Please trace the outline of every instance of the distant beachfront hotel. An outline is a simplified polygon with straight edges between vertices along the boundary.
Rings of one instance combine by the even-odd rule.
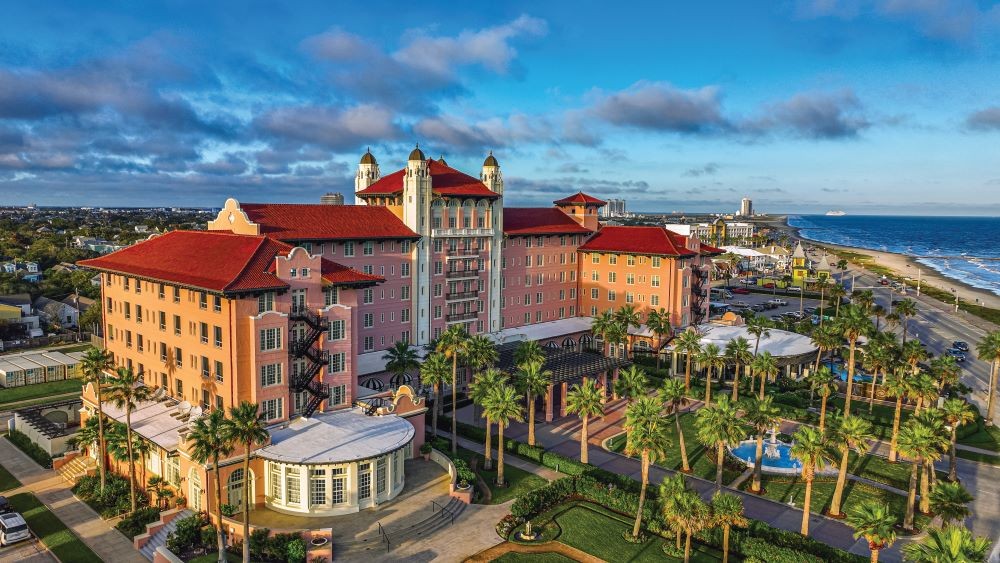
[[[205,231],[173,231],[80,264],[100,272],[105,345],[117,364],[143,373],[145,385],[156,388],[156,400],[139,406],[131,415],[134,430],[155,445],[147,470],[168,480],[195,510],[214,509],[212,472],[191,460],[186,434],[191,418],[247,400],[259,404],[272,438],[255,452],[248,476],[239,463],[223,462],[225,503],[239,506],[242,487],[250,485],[254,507],[310,516],[350,513],[395,497],[404,487],[404,460],[414,457],[424,439],[424,398],[385,372],[385,351],[399,341],[423,347],[456,323],[503,346],[525,339],[537,340],[575,369],[554,375],[541,411],[549,419],[565,412],[565,386],[589,371],[606,384],[615,363],[580,350],[600,346],[613,358],[623,355],[623,347],[608,347],[590,332],[592,316],[633,304],[643,316],[652,309],[666,308],[676,329],[705,321],[709,304],[704,295],[711,257],[722,251],[660,227],[600,226],[597,212],[606,202],[583,193],[572,194],[545,208],[504,208],[504,181],[498,161],[491,153],[476,176],[465,174],[414,149],[403,168],[384,176],[370,151],[362,156],[355,179],[355,205],[242,203],[230,198]],[[92,385],[84,389],[85,417],[98,409]],[[635,331],[640,347],[656,345],[645,326]],[[123,422],[124,413],[104,403],[105,414]],[[469,383],[463,369],[458,385]]]

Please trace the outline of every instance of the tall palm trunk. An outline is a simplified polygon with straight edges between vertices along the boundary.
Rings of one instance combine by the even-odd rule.
[[[803,514],[800,533],[804,536],[808,536],[809,526],[809,521],[811,509],[811,498],[814,475],[811,469],[807,470],[803,469],[807,472],[806,477],[806,482],[804,498]]]
[[[987,426],[993,426],[994,415],[995,411],[995,398],[998,382],[998,374],[1000,374],[1000,359],[994,359],[991,366],[991,373],[989,387],[989,394],[987,398],[987,413],[985,422]]]
[[[762,400],[764,399],[766,381],[767,379],[767,374],[761,372],[760,377],[759,399]]]
[[[484,469],[489,470],[492,468],[492,421],[487,417],[486,420],[486,437],[484,459]]]
[[[247,442],[244,446],[246,447],[244,459],[243,468],[243,484],[242,488],[243,514],[243,551],[242,555],[244,563],[250,563],[250,529],[249,516],[250,488],[251,484],[250,475],[250,455],[252,444]]]
[[[441,403],[442,399],[441,392],[441,388],[440,384],[434,384],[435,404],[432,413],[432,436],[437,437],[439,432],[438,425],[438,416],[441,409]]]
[[[730,525],[723,526],[723,563],[728,563],[729,551]]]
[[[645,500],[648,481],[649,465],[649,450],[643,449],[641,456],[641,485],[638,506],[632,534],[634,538],[638,537],[640,529],[643,509]]]
[[[498,456],[497,479],[497,483],[500,487],[504,485],[504,446],[503,435],[505,424],[498,422]]]
[[[679,408],[675,408],[675,424],[678,436],[678,441],[682,462],[682,472],[687,473],[691,472],[687,455],[684,435],[679,420]]]
[[[528,393],[528,442],[529,446],[535,446],[535,398],[532,393]]]
[[[582,422],[580,444],[581,449],[580,456],[581,463],[589,463],[588,452],[588,430],[589,416],[583,416]]]
[[[905,530],[910,531],[914,530],[914,522],[915,504],[918,476],[918,470],[922,460],[918,459],[913,460],[910,478],[907,502],[903,526]]]
[[[957,426],[952,426],[951,436],[949,458],[949,481],[954,482],[958,482],[957,473],[957,460],[956,456],[957,432]]]
[[[870,561],[872,563],[877,563],[879,558],[879,554],[880,548],[872,547],[870,544],[870,552],[871,550]]]
[[[213,460],[214,467],[216,496],[217,535],[218,559],[219,563],[226,563],[226,558],[224,528],[222,519],[223,517],[221,509],[222,503],[222,490],[218,456],[215,456]]]
[[[452,386],[451,392],[452,398],[451,425],[451,452],[453,455],[457,455],[457,378],[457,353],[453,357],[453,363]]]
[[[130,500],[131,512],[133,513],[137,510],[136,495],[136,490],[135,473],[133,452],[131,436],[131,425],[130,421],[131,413],[131,408],[126,408],[126,439],[127,453],[130,473],[129,477],[130,489]]]
[[[870,384],[869,405],[868,410],[871,415],[873,411],[874,402],[876,391],[876,382],[878,378],[878,371],[876,370],[872,375],[872,380]]]
[[[103,495],[105,490],[107,470],[106,465],[106,445],[104,433],[103,416],[103,404],[100,380],[95,382],[98,411],[96,413],[98,421],[98,451],[100,479],[100,490]]]
[[[842,454],[834,495],[831,502],[830,515],[835,517],[839,517],[843,516],[841,509],[842,496],[845,489],[850,449],[846,449]]]
[[[690,559],[691,541],[692,533],[690,529],[686,529],[685,540],[684,563],[689,563]]]
[[[852,397],[852,393],[853,379],[855,371],[855,361],[856,339],[852,338],[850,342],[848,372],[846,391],[844,412],[845,416],[850,414],[850,408]]]
[[[825,421],[827,406],[827,401],[829,396],[829,392],[821,396],[821,408],[820,415],[819,428],[820,432],[823,432],[825,428]]]
[[[930,502],[929,497],[931,473],[931,462],[928,458],[922,461],[922,467],[920,485],[920,494],[919,509],[922,514],[929,514],[930,510]]]
[[[690,351],[686,355],[685,381],[685,392],[690,392],[691,365],[692,361]]]
[[[762,469],[763,447],[763,440],[764,434],[761,432],[757,434],[756,445],[755,460],[753,472],[753,480],[751,490],[751,492],[758,494],[762,493],[761,482]]]
[[[707,369],[706,382],[705,406],[711,406],[711,398],[712,376],[712,368],[710,365]]]
[[[896,399],[890,446],[890,451],[888,456],[888,460],[893,463],[897,461],[898,454],[897,450],[898,434],[900,425],[903,396],[901,393]]]
[[[739,385],[740,369],[741,365],[737,362],[734,367],[734,371],[733,386],[731,398],[733,402],[739,401],[738,400]]]
[[[723,468],[725,445],[720,442],[717,446],[717,456],[716,479],[716,488],[717,490],[721,489],[722,484]]]

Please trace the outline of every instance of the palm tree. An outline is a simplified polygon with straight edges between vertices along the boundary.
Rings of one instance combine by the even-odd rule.
[[[781,412],[773,403],[773,397],[767,396],[762,399],[754,398],[748,401],[744,408],[744,420],[753,430],[756,436],[756,450],[751,491],[756,494],[762,494],[761,481],[764,434],[776,426],[780,420]]]
[[[953,385],[958,382],[961,371],[956,359],[952,356],[946,354],[937,357],[932,360],[930,366],[930,371],[935,379],[940,390],[944,391],[946,386]]]
[[[824,322],[825,300],[825,293],[830,285],[830,281],[828,277],[823,277],[816,280],[815,287],[819,289],[820,293],[819,320],[819,326],[822,327]],[[804,295],[800,293],[800,301]]]
[[[814,367],[814,371],[819,369],[823,353],[837,349],[842,345],[843,339],[842,335],[838,332],[835,325],[827,325],[816,330],[812,333],[811,338],[812,344],[817,347],[817,354]]]
[[[524,340],[519,343],[515,349],[514,354],[514,363],[518,366],[522,366],[531,363],[544,363],[545,357],[544,351],[537,340]]]
[[[627,404],[631,404],[636,398],[643,396],[647,393],[648,387],[648,378],[645,372],[634,364],[620,370],[618,379],[614,385],[615,394],[626,399]]]
[[[99,438],[98,429],[98,422],[97,417],[89,417],[86,421],[68,442],[71,448],[82,449],[91,447],[98,443]]]
[[[658,488],[658,496],[661,513],[668,524],[675,532],[676,545],[676,549],[681,550],[681,535],[684,529],[679,519],[680,514],[675,514],[671,509],[676,508],[671,505],[672,500],[679,495],[689,490],[687,483],[683,475],[675,473],[673,476],[664,476]]]
[[[842,298],[846,295],[846,290],[842,284],[834,284],[829,290],[829,294],[830,298],[836,300],[835,309],[835,317],[839,316],[840,307]]]
[[[488,403],[493,397],[493,393],[496,388],[507,383],[509,375],[499,370],[490,368],[477,376],[470,387],[471,396],[475,404],[483,409],[482,416],[486,421],[484,468],[488,470],[492,467],[492,424],[494,420],[488,415]],[[502,440],[499,445],[499,449],[503,449]]]
[[[769,324],[762,316],[754,315],[747,320],[746,327],[747,332],[755,337],[755,343],[753,355],[756,358],[758,354],[759,346],[761,339],[765,339],[770,337]]]
[[[921,414],[915,414],[913,418],[914,422],[923,426],[929,430],[933,438],[933,447],[923,459],[923,465],[920,484],[920,497],[919,510],[924,514],[930,514],[930,488],[935,484],[936,476],[934,464],[948,448],[948,433],[946,429],[942,410],[936,407],[926,408]]]
[[[1000,376],[1000,330],[988,333],[979,343],[976,349],[977,356],[980,360],[990,362],[991,366],[987,400],[987,411],[985,420],[986,426],[992,426],[994,422],[995,404],[995,397],[997,393],[998,379]]]
[[[910,367],[912,373],[916,374],[918,370],[918,364],[927,359],[928,354],[919,341],[915,340],[911,341],[903,345],[900,351],[900,356]]]
[[[803,514],[800,533],[804,536],[808,536],[809,520],[811,509],[811,499],[813,483],[817,466],[831,461],[829,449],[824,435],[815,428],[803,425],[793,436],[793,444],[790,451],[791,457],[798,460],[802,463],[802,477],[806,484],[804,496]]]
[[[660,398],[668,412],[673,412],[676,432],[678,437],[678,444],[682,461],[681,471],[688,474],[691,471],[687,455],[685,441],[682,427],[679,420],[680,416],[680,409],[688,403],[688,398],[685,393],[683,382],[678,379],[667,379],[664,383],[660,391]]]
[[[910,420],[900,429],[898,437],[898,447],[900,452],[911,460],[912,464],[906,510],[903,526],[906,531],[914,531],[914,518],[916,507],[916,500],[918,480],[918,473],[926,458],[934,456],[937,449],[937,439],[932,429],[914,420]]]
[[[953,482],[957,482],[957,459],[956,454],[957,434],[958,428],[975,420],[976,414],[973,408],[964,399],[956,398],[946,399],[942,405],[941,409],[945,422],[950,429],[949,474],[949,480]]]
[[[580,457],[581,463],[588,463],[588,442],[589,438],[588,431],[588,425],[590,417],[601,416],[603,412],[604,395],[592,379],[585,378],[581,384],[576,384],[568,391],[565,399],[567,412],[577,414],[582,420],[580,444],[581,450]]]
[[[742,497],[726,493],[716,493],[712,498],[711,505],[713,518],[715,525],[723,527],[723,563],[727,563],[729,555],[729,539],[731,527],[745,527],[749,525],[749,520],[745,517]]]
[[[848,267],[848,261],[845,259],[839,259],[836,264],[837,268],[841,270],[841,284],[843,280],[843,276],[846,271]]]
[[[403,377],[408,371],[418,369],[420,365],[418,361],[416,349],[411,347],[408,342],[402,341],[396,341],[393,347],[389,348],[381,359],[386,361],[385,369],[394,375],[392,381],[401,381]]]
[[[877,332],[880,330],[880,322],[882,318],[886,316],[887,312],[883,306],[878,304],[874,304],[870,309],[869,313],[875,317],[874,331]]]
[[[434,407],[432,413],[432,432],[433,436],[438,436],[438,416],[442,409],[441,404],[442,400],[441,391],[444,384],[449,381],[451,366],[444,354],[437,352],[431,352],[425,359],[420,369],[421,383],[432,387],[435,398]]]
[[[746,433],[748,428],[744,420],[740,418],[736,404],[732,403],[728,396],[722,395],[715,405],[707,405],[698,410],[696,421],[697,435],[699,440],[706,448],[715,446],[717,455],[716,480],[716,489],[721,488],[725,452],[727,447],[739,442]]]
[[[133,452],[138,458],[141,469],[141,478],[138,483],[146,482],[146,461],[152,450],[152,444],[137,434],[133,435],[133,442],[132,444]]]
[[[822,366],[808,376],[812,391],[813,390],[818,393],[821,399],[821,403],[819,423],[819,428],[821,432],[825,430],[825,424],[828,398],[838,389],[835,374],[826,366]]]
[[[846,390],[844,414],[849,416],[852,397],[852,389],[855,372],[855,357],[857,342],[860,337],[870,334],[872,328],[872,324],[866,313],[860,308],[856,306],[845,307],[845,316],[838,317],[837,324],[839,332],[849,341],[848,377]]]
[[[866,315],[870,314],[874,301],[874,294],[872,290],[865,290],[861,291],[852,291],[851,299],[854,304],[859,307]]]
[[[694,534],[711,524],[711,514],[708,506],[694,490],[685,489],[672,497],[665,503],[664,511],[670,515],[670,519],[675,522],[678,527],[685,532],[685,538],[684,559],[685,563],[690,561],[691,540]]]
[[[131,472],[129,477],[130,487],[130,504],[131,512],[135,512],[137,507],[136,500],[136,484],[135,479],[133,443],[131,421],[131,414],[139,403],[149,400],[151,396],[150,388],[146,387],[142,382],[142,374],[137,374],[127,367],[119,367],[109,380],[108,391],[108,400],[117,408],[125,411],[125,421],[126,441],[129,467]]]
[[[726,343],[725,352],[726,359],[734,364],[734,373],[732,395],[732,399],[734,402],[738,400],[739,380],[741,367],[750,363],[753,358],[748,341],[742,337],[738,337]]]
[[[672,330],[672,326],[670,320],[670,314],[666,309],[662,308],[650,310],[647,314],[646,326],[656,335],[656,369],[659,370],[661,363],[661,352],[664,336],[670,334]]]
[[[725,364],[725,357],[721,355],[721,350],[715,343],[708,343],[704,348],[697,358],[700,365],[706,369],[706,379],[705,406],[711,405],[712,370],[715,368],[721,369]]]
[[[911,381],[908,376],[902,368],[897,368],[886,379],[884,386],[886,395],[890,397],[896,397],[889,454],[887,459],[891,462],[896,462],[898,454],[897,450],[903,401],[912,392],[912,386]]]
[[[441,353],[452,362],[451,399],[452,397],[451,436],[451,455],[457,455],[457,370],[458,362],[466,357],[469,345],[469,337],[462,324],[455,324],[448,327],[440,337],[437,344],[437,352]]]
[[[693,359],[701,353],[701,340],[703,335],[692,327],[678,335],[675,350],[686,355],[686,360],[684,384],[686,393],[690,391],[691,368]]]
[[[229,408],[229,418],[225,419],[222,433],[223,439],[234,446],[241,445],[244,451],[243,468],[243,484],[241,493],[243,529],[243,543],[242,550],[244,563],[250,563],[250,542],[249,521],[251,480],[250,473],[250,459],[254,446],[266,443],[270,437],[265,425],[264,414],[260,412],[257,404],[247,401],[243,401],[239,404]]]
[[[915,377],[910,375],[911,387],[911,396],[916,399],[914,414],[919,414],[922,408],[927,407],[932,407],[939,397],[939,391],[933,378],[928,373],[920,372]]]
[[[535,409],[536,397],[546,393],[553,375],[551,370],[542,370],[542,360],[532,360],[518,365],[517,379],[520,389],[525,393],[528,407],[528,445],[535,446]]]
[[[626,359],[628,359],[632,346],[632,337],[628,330],[631,328],[639,329],[642,325],[641,316],[635,306],[630,304],[626,304],[614,313],[614,317],[619,327],[619,331],[623,334],[626,344]]]
[[[465,353],[465,359],[470,367],[475,371],[494,365],[498,359],[498,352],[495,345],[490,339],[483,335],[468,336]]]
[[[905,345],[907,341],[908,326],[907,319],[917,315],[917,309],[915,301],[909,298],[905,298],[895,305],[895,312],[900,318],[900,322],[902,329],[902,343]]]
[[[617,332],[618,328],[618,324],[614,317],[613,313],[609,310],[605,310],[592,319],[591,330],[595,335],[600,337],[602,343],[606,344],[610,342],[609,337],[612,333]],[[606,349],[602,347],[601,353],[604,354]]]
[[[670,441],[667,435],[668,424],[661,414],[661,404],[656,397],[647,395],[639,398],[626,408],[624,428],[626,432],[627,440],[624,452],[629,456],[639,455],[641,460],[641,480],[639,500],[632,536],[638,538],[648,482],[649,465],[666,456],[665,451]]]
[[[161,477],[155,475],[147,481],[146,491],[150,494],[150,498],[155,497],[155,506],[162,510],[168,508],[165,501],[173,497],[173,493],[170,489],[167,481]]]
[[[847,523],[855,529],[854,538],[864,537],[868,543],[871,554],[871,563],[877,563],[880,550],[891,546],[896,538],[895,526],[897,521],[896,517],[885,503],[872,500],[866,500],[851,510],[847,516]]]
[[[768,350],[755,357],[751,364],[751,368],[755,375],[760,377],[760,388],[758,398],[764,398],[765,386],[768,379],[776,377],[779,370],[777,365],[777,361]]]
[[[97,447],[98,451],[100,483],[100,491],[103,495],[106,485],[106,448],[104,433],[104,423],[102,387],[107,378],[106,373],[113,368],[114,363],[110,354],[103,350],[95,347],[89,347],[80,362],[84,382],[92,384],[95,391],[97,406],[96,418],[97,422]]]
[[[498,446],[497,485],[504,486],[504,430],[512,420],[523,421],[523,408],[521,404],[519,395],[513,386],[503,382],[494,388],[485,406],[486,416],[497,423],[499,447]]]
[[[838,518],[842,516],[841,506],[842,498],[846,482],[849,457],[851,450],[855,451],[860,455],[864,455],[870,448],[870,440],[875,438],[871,423],[864,419],[856,416],[844,416],[835,426],[831,440],[834,447],[841,451],[841,457],[837,481],[831,504],[830,515]]]
[[[943,526],[953,521],[962,522],[972,513],[967,505],[975,499],[959,482],[938,481],[932,489],[930,495],[930,505],[933,512],[941,518]]]
[[[868,411],[870,415],[873,412],[874,402],[879,373],[883,374],[894,363],[895,357],[894,345],[881,345],[874,343],[874,337],[867,347],[862,364],[867,371],[872,374],[872,380],[870,384],[869,404]]]
[[[226,558],[224,527],[222,523],[222,485],[219,464],[220,459],[227,457],[233,453],[234,447],[233,443],[226,439],[225,426],[226,428],[225,413],[221,410],[214,410],[207,415],[197,418],[192,424],[186,439],[191,443],[190,452],[192,460],[203,465],[210,461],[214,472],[217,527],[218,561],[225,562]]]
[[[915,563],[960,563],[985,561],[987,555],[991,545],[990,539],[985,537],[976,537],[966,528],[962,526],[947,526],[943,528],[932,528],[927,531],[927,536],[918,542],[908,544],[903,547],[904,560]]]

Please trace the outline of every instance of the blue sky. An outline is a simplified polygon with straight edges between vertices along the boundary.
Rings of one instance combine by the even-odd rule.
[[[230,195],[245,201],[316,201],[324,191],[351,192],[358,157],[370,145],[384,174],[400,168],[414,143],[473,175],[492,148],[504,171],[510,205],[540,205],[579,189],[604,197],[626,197],[631,209],[657,211],[728,211],[746,194],[764,211],[806,213],[836,208],[853,213],[946,214],[1000,214],[1000,6],[971,0],[789,0],[698,3],[515,2],[493,3],[449,2],[32,2],[7,5],[0,26],[0,204],[81,205],[220,205]]]

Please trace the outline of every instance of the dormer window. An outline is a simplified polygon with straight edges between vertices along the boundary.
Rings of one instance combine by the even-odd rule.
[[[292,278],[296,278],[298,272],[296,268],[291,268],[289,271],[289,277]]]
[[[308,278],[310,274],[310,269],[308,268],[301,268],[300,271],[300,277],[303,278]]]

